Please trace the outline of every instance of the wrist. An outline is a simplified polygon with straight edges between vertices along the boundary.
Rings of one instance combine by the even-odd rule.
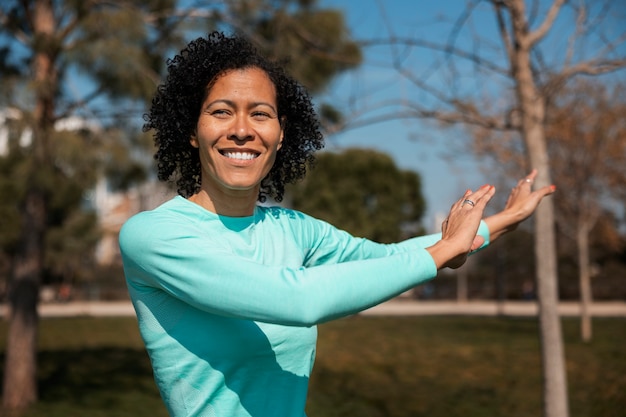
[[[518,214],[505,209],[502,211],[486,218],[484,220],[489,230],[490,236],[490,241],[494,241],[498,237],[504,234],[515,230],[522,220]]]
[[[444,238],[426,249],[434,260],[437,270],[447,267],[451,267],[453,268],[461,265],[452,265],[449,263],[453,260],[457,260],[460,256],[465,256],[468,254],[455,245]]]

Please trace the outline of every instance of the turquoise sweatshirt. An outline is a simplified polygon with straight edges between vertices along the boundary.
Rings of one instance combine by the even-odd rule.
[[[317,333],[316,324],[355,313],[376,305],[436,276],[437,271],[433,259],[425,249],[440,239],[440,235],[430,235],[386,245],[355,237],[326,223],[296,211],[277,207],[256,207],[253,217],[221,217],[179,196],[153,210],[137,214],[127,221],[120,233],[120,245],[128,288],[138,318],[139,328],[152,364],[156,383],[171,416],[212,417],[216,416],[293,417],[304,416],[309,377],[314,363]],[[488,245],[489,232],[482,222],[478,232]]]

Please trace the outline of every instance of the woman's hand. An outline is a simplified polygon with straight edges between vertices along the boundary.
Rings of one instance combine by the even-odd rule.
[[[495,192],[495,187],[486,185],[473,192],[469,189],[451,208],[450,213],[442,225],[442,239],[427,249],[433,258],[438,270],[445,267],[458,268],[464,263],[469,253],[482,245],[483,239],[476,235],[485,207]]]
[[[515,230],[520,223],[531,216],[543,198],[544,197],[555,192],[556,188],[552,185],[543,187],[532,192],[532,185],[537,175],[537,171],[532,169],[532,172],[520,180],[516,186],[512,190],[502,211],[485,219],[485,221],[490,231],[490,241],[492,242],[500,236],[508,232]]]

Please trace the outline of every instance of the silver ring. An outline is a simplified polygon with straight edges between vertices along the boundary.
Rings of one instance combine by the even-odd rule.
[[[462,203],[462,205],[468,204],[472,206],[473,207],[475,206],[475,202],[471,200],[467,199],[465,199]]]
[[[525,182],[531,183],[534,181],[532,179],[526,178],[525,177]]]

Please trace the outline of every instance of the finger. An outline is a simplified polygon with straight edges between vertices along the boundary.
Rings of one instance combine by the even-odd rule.
[[[468,199],[470,199],[475,203],[473,207],[479,204],[483,209],[489,201],[493,196],[495,192],[495,187],[487,184],[483,186],[469,196]]]
[[[535,193],[537,193],[541,195],[541,197],[543,197],[553,193],[556,191],[556,186],[554,185],[550,185],[548,186],[543,187],[540,189],[535,191]]]
[[[548,185],[550,186],[545,186],[531,193],[528,197],[533,200],[538,204],[545,196],[552,194],[556,191],[556,186],[554,185]]]
[[[532,169],[530,173],[525,177],[533,180],[535,179],[538,173],[539,172],[535,169]]]
[[[470,251],[474,251],[481,247],[484,244],[485,240],[482,236],[476,235],[478,236],[475,236],[471,246],[470,249]]]
[[[463,199],[462,204],[461,202],[461,207],[467,209],[471,210],[472,209],[476,206],[477,201],[475,199],[474,200],[470,194],[467,198]]]
[[[495,193],[495,187],[488,184],[484,185],[474,192],[470,190],[466,191],[461,199],[457,201],[453,207],[461,207],[466,209],[470,209],[475,208],[477,204],[481,204],[482,208],[483,208]]]
[[[466,208],[470,210],[476,208],[482,212],[489,201],[493,196],[495,192],[495,187],[488,185],[482,187],[476,192],[471,194],[465,198],[461,204],[461,206]]]
[[[527,177],[523,177],[525,178],[520,179],[517,184],[515,188],[520,189],[524,186],[528,184],[529,188],[533,186],[532,185],[534,181],[533,179]]]
[[[528,185],[532,186],[537,175],[537,171],[538,170],[534,169],[532,171],[518,182],[518,186],[524,185]]]
[[[451,210],[454,210],[455,208],[459,208],[466,204],[466,200],[471,196],[472,192],[469,188],[468,190],[466,190],[462,197],[458,200],[452,205]]]

